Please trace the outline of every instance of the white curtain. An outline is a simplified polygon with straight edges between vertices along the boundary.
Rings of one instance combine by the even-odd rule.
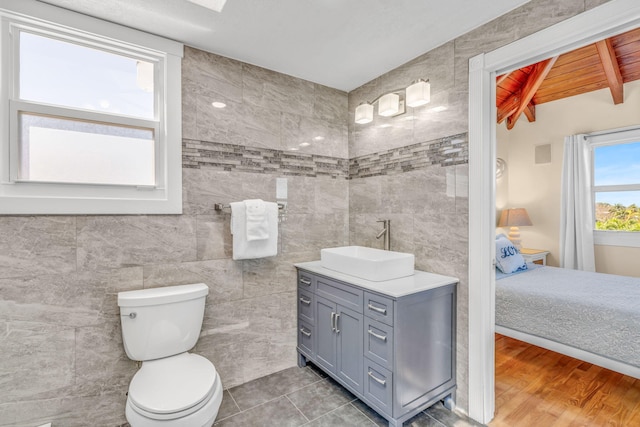
[[[594,223],[591,187],[591,166],[588,143],[585,135],[579,134],[565,137],[562,182],[560,234],[560,267],[588,271],[595,271],[594,245],[593,232]]]

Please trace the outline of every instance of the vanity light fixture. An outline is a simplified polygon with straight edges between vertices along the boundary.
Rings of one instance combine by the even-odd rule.
[[[388,117],[393,116],[399,113],[400,108],[399,104],[400,102],[400,98],[398,94],[394,93],[389,93],[380,97],[378,104],[378,114],[381,116]]]
[[[407,106],[414,108],[428,104],[430,101],[430,82],[422,80],[418,80],[418,81],[414,83],[406,88],[406,102]]]
[[[366,102],[357,106],[355,110],[355,123],[362,124],[370,123],[373,119],[373,112],[374,108],[372,104]]]
[[[364,102],[357,106],[355,110],[355,123],[362,124],[366,124],[372,122],[373,118],[374,104],[378,102],[378,115],[385,117],[390,117],[399,115],[405,113],[405,104],[413,108],[425,105],[430,102],[430,82],[421,79],[404,89],[399,89],[388,92],[379,96],[371,102]]]
[[[210,104],[215,108],[221,109],[226,107],[226,104],[222,102],[218,101],[215,101]]]

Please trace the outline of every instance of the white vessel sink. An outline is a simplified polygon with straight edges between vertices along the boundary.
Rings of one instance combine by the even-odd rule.
[[[359,246],[344,246],[346,247],[327,248],[321,250],[321,265],[325,268],[360,278],[372,281],[384,281],[414,275],[414,254],[389,251]]]

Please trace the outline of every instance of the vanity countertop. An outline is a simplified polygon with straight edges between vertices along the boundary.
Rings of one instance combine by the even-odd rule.
[[[352,284],[367,290],[395,298],[399,298],[448,284],[460,282],[458,278],[415,270],[414,275],[391,280],[376,282],[363,279],[328,269],[322,266],[320,261],[314,261],[294,264],[297,268],[334,279]]]

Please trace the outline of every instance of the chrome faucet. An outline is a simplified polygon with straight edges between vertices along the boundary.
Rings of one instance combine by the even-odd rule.
[[[379,220],[376,222],[382,222],[384,227],[382,231],[381,231],[376,235],[376,239],[380,239],[383,235],[384,237],[384,250],[390,251],[390,221],[391,220],[387,219],[385,220]]]

